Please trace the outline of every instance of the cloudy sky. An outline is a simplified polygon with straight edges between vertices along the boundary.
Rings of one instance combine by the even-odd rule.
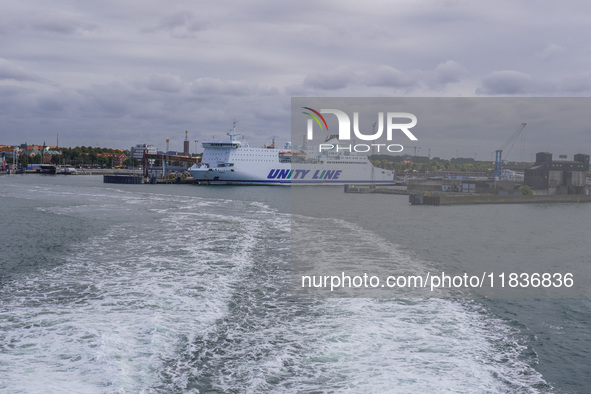
[[[290,138],[291,97],[462,97],[513,96],[590,97],[591,91],[591,3],[584,1],[493,1],[435,0],[301,1],[297,2],[261,1],[180,1],[138,0],[87,2],[70,0],[2,2],[0,17],[0,144],[43,143],[54,144],[58,134],[60,146],[92,146],[127,148],[138,143],[150,143],[164,149],[166,137],[171,139],[170,148],[181,150],[186,129],[194,152],[195,140],[223,137],[237,119],[238,130],[254,145]],[[504,125],[496,146],[483,146],[477,137],[464,138],[463,155],[486,158],[507,139],[520,124]],[[557,153],[591,152],[587,131],[577,130],[571,139],[565,130],[565,144]],[[451,157],[459,149],[451,145],[434,154]],[[426,146],[438,146],[437,141],[418,138]]]

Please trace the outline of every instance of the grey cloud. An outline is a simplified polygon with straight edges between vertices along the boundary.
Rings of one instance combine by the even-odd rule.
[[[43,79],[37,75],[22,68],[5,59],[0,58],[0,80],[30,81],[41,82]]]
[[[561,46],[553,43],[550,43],[542,50],[536,53],[535,55],[543,60],[547,60],[553,58],[558,57],[562,54],[564,54],[565,50],[566,49]]]
[[[76,117],[80,112],[80,108],[84,106],[86,97],[82,94],[71,89],[51,86],[42,93],[36,95],[36,101],[31,103],[31,112],[37,115],[48,117],[65,118]]]
[[[89,2],[71,1],[52,3],[41,0],[8,3],[0,17],[0,36],[3,40],[0,67],[0,108],[4,124],[19,124],[40,138],[58,127],[75,130],[80,144],[96,143],[95,134],[113,137],[104,144],[127,147],[138,142],[161,142],[163,129],[228,130],[236,117],[241,130],[252,131],[260,138],[289,130],[289,96],[337,95],[341,96],[446,95],[583,95],[591,93],[591,77],[587,66],[591,58],[586,36],[588,22],[584,17],[591,6],[580,0],[574,8],[544,1],[532,8],[526,3],[503,1],[496,3],[438,0],[399,3],[394,7],[386,1],[338,1],[279,4],[271,2],[210,2],[143,0]],[[4,133],[2,143],[19,142],[19,127]],[[101,134],[106,130],[121,130],[121,134]]]
[[[464,76],[468,74],[465,68],[457,62],[451,60],[439,64],[434,70],[418,70],[402,71],[389,65],[381,65],[373,69],[362,71],[355,71],[343,66],[331,71],[323,72],[310,75],[304,81],[303,86],[325,90],[343,89],[352,86],[362,86],[392,89],[403,92],[411,92],[420,89],[426,84],[433,89],[443,89],[447,84],[460,82]]]
[[[167,31],[172,36],[176,38],[185,38],[194,36],[198,32],[208,29],[211,25],[210,23],[197,17],[190,11],[186,10],[182,10],[174,13],[163,16],[157,24],[151,27],[142,29],[142,32],[147,33],[154,33],[160,31]]]
[[[98,30],[98,25],[80,20],[79,21],[80,16],[55,13],[50,13],[45,15],[37,16],[32,20],[31,25],[34,29],[53,33],[69,35],[79,32],[88,32]]]
[[[367,73],[365,80],[368,86],[378,86],[398,88],[409,88],[418,84],[418,79],[415,75],[411,75],[407,73],[404,73],[390,66],[383,65],[380,66],[374,71]]]
[[[147,85],[149,89],[162,92],[175,93],[180,91],[183,87],[183,83],[180,77],[167,74],[152,74],[149,79]]]
[[[539,90],[533,78],[528,74],[512,70],[504,70],[490,73],[487,77],[483,79],[481,87],[476,89],[476,94],[493,95],[505,95],[528,94],[534,93]]]
[[[243,81],[230,81],[211,78],[201,78],[191,83],[191,91],[197,95],[220,95],[243,96],[256,93],[256,88],[249,84]]]
[[[332,70],[310,74],[304,80],[303,84],[308,87],[323,90],[338,90],[359,82],[359,78],[357,74],[347,66],[340,66]]]
[[[20,119],[29,119],[26,117],[19,117],[21,116],[14,117],[14,114],[22,114],[30,112],[30,97],[34,92],[27,88],[21,86],[9,85],[0,85],[0,114],[7,116],[3,119],[8,121],[9,117]]]
[[[8,85],[0,85],[0,98],[14,97],[31,92],[31,90],[23,87],[22,86]]]
[[[84,116],[101,117],[121,117],[130,114],[131,110],[136,103],[132,98],[133,96],[129,86],[119,83],[113,83],[105,85],[94,85],[78,92],[83,97],[83,101],[80,107],[81,111]]]
[[[434,72],[433,81],[435,86],[440,86],[445,85],[451,83],[456,83],[460,81],[467,73],[466,69],[460,64],[454,61],[450,60],[445,62],[441,63],[435,68]]]
[[[490,74],[482,81],[482,86],[476,89],[476,94],[489,95],[536,95],[555,96],[574,95],[576,96],[587,95],[591,93],[591,73],[586,73],[563,77],[555,80],[550,80],[542,78],[534,78],[528,74],[515,71],[498,71]]]
[[[40,109],[46,111],[62,111],[64,108],[64,104],[63,100],[58,97],[43,97],[38,100],[37,106],[39,110]]]
[[[591,74],[584,74],[582,75],[570,76],[562,80],[560,84],[560,91],[564,92],[568,94],[576,94],[591,93]]]

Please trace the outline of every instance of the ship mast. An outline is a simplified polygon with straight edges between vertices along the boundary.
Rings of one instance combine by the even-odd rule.
[[[375,187],[375,183],[374,168],[375,168],[374,164],[373,164],[370,159],[371,169],[371,187]],[[375,131],[376,123],[374,122],[372,126],[373,132],[374,136],[375,135]],[[372,157],[374,154],[374,147],[372,143],[372,149],[371,147],[372,153]],[[369,161],[369,158],[368,159]]]
[[[232,132],[230,132],[226,134],[230,137],[230,141],[232,142],[234,141],[236,136],[240,135],[240,134],[235,132],[236,128],[236,124],[237,122],[235,119],[233,123],[233,127],[231,131]]]

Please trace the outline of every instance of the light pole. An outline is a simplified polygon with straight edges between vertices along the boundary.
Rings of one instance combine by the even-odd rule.
[[[169,145],[169,139],[166,139],[166,151],[163,158],[162,163],[162,176],[164,179],[165,175],[165,171],[166,161],[168,153]]]

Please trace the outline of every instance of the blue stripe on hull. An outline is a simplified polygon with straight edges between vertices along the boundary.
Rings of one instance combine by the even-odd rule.
[[[393,181],[357,181],[353,180],[349,181],[337,180],[309,180],[303,181],[281,180],[219,180],[201,179],[197,179],[198,182],[206,182],[212,184],[217,184],[215,183],[224,184],[267,184],[265,185],[274,184],[284,185],[297,184],[307,185],[312,184],[342,184],[340,185],[349,184],[390,184],[395,182]]]

